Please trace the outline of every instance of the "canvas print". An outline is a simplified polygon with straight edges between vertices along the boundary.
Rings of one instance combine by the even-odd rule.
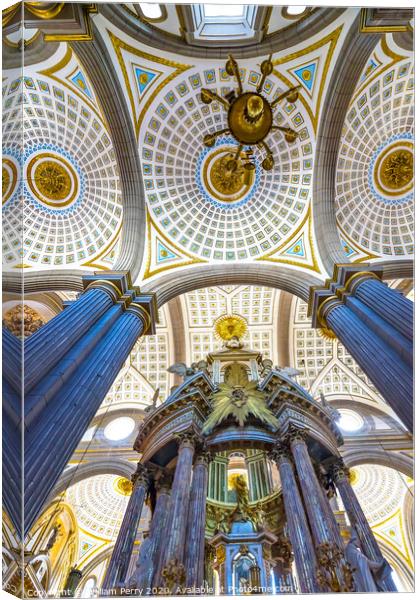
[[[3,322],[2,590],[6,598],[102,598],[156,596],[223,596],[414,592],[413,306],[414,302],[414,7],[197,3],[75,2],[4,2],[2,14],[2,203]]]

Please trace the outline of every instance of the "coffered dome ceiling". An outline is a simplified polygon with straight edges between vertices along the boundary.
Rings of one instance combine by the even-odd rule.
[[[293,105],[283,99],[275,111],[275,124],[294,128],[299,134],[297,141],[289,145],[278,131],[268,135],[267,142],[273,152],[275,165],[273,171],[265,171],[260,167],[265,151],[255,150],[257,171],[231,189],[223,188],[221,156],[233,148],[234,140],[229,134],[219,137],[214,147],[208,148],[203,145],[203,135],[227,127],[226,113],[216,102],[206,106],[201,100],[200,92],[203,86],[224,96],[235,88],[235,81],[225,70],[225,60],[207,60],[165,53],[145,46],[118,30],[100,14],[96,22],[108,46],[112,44],[114,64],[125,92],[138,141],[145,192],[147,219],[147,255],[144,260],[142,276],[145,280],[167,270],[196,263],[264,260],[270,262],[281,262],[314,271],[321,271],[315,244],[312,220],[311,199],[316,137],[323,101],[333,65],[350,23],[343,15],[312,39],[273,55],[274,70],[264,83],[263,94],[270,102],[291,86],[301,85],[301,96]],[[260,77],[260,59],[242,60],[238,57],[243,90],[256,90]]]
[[[410,53],[404,52],[393,43],[391,36],[386,36],[370,57],[353,98],[345,122],[337,165],[336,186],[336,211],[337,223],[342,236],[343,247],[350,260],[368,260],[380,257],[390,257],[412,256],[414,252],[414,234],[413,127],[414,111],[413,96],[414,90],[413,58]]]
[[[6,71],[3,88],[3,257],[7,266],[42,267],[65,267],[86,266],[109,268],[112,264],[122,220],[122,208],[119,175],[109,131],[88,78],[78,63],[74,54],[63,44],[55,55],[40,67],[25,68],[25,77],[21,77],[20,70]],[[20,158],[22,143],[24,152]]]

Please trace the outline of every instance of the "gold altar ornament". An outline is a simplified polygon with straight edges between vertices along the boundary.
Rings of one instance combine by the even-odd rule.
[[[255,164],[251,161],[252,149],[248,148],[245,158],[242,153],[244,147],[256,146],[265,152],[265,157],[261,164],[262,168],[268,171],[272,169],[274,165],[273,154],[264,139],[273,131],[280,131],[284,133],[285,141],[290,144],[297,139],[298,133],[290,127],[284,127],[273,124],[273,110],[281,100],[285,99],[290,103],[296,102],[298,98],[300,85],[289,89],[281,94],[270,103],[261,93],[266,79],[273,71],[274,66],[271,60],[271,55],[260,64],[261,76],[256,91],[243,91],[238,63],[230,54],[225,67],[228,76],[235,77],[238,87],[237,91],[231,91],[226,96],[222,97],[212,90],[205,88],[201,89],[201,99],[203,103],[210,104],[214,101],[219,102],[226,111],[228,127],[205,135],[203,141],[205,146],[214,147],[217,137],[226,134],[232,135],[238,143],[238,149],[235,155],[230,155],[229,161],[238,163],[237,170],[243,168],[250,171],[255,169]]]
[[[224,341],[228,341],[235,337],[239,339],[243,337],[246,333],[248,328],[247,321],[240,315],[233,314],[231,315],[224,315],[218,318],[214,323],[215,334],[217,338]]]
[[[246,421],[249,417],[253,416],[275,430],[279,427],[277,419],[274,415],[267,407],[265,401],[265,394],[258,389],[258,382],[248,380],[246,369],[238,363],[234,363],[227,368],[225,372],[225,382],[220,384],[217,392],[213,394],[212,407],[212,411],[203,426],[203,433],[208,433],[230,416],[238,422],[239,426],[243,427]]]

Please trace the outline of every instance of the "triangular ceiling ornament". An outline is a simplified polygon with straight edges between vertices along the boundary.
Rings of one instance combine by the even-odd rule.
[[[315,59],[317,60],[306,63],[298,68],[293,70],[293,74],[298,78],[302,85],[309,93],[312,97],[312,93],[314,86],[314,82],[316,79],[319,61],[319,59]]]
[[[343,27],[342,25],[315,43],[292,54],[272,59],[275,67],[273,74],[277,76],[288,88],[301,85],[299,99],[308,111],[315,134],[317,130],[321,104],[333,57]]]
[[[81,538],[79,546],[79,554],[78,558],[80,559],[81,558],[89,552],[92,547],[93,549],[94,544],[89,542],[85,539]]]
[[[69,78],[82,92],[92,100],[94,99],[93,94],[88,84],[85,75],[79,68],[74,75]]]
[[[380,256],[366,251],[354,241],[349,241],[343,230],[337,222],[337,226],[339,231],[339,236],[341,245],[346,256],[351,262],[360,263],[372,260]]]
[[[376,536],[377,536],[386,542],[390,546],[411,565],[410,553],[409,553],[407,541],[405,537],[403,526],[403,519],[401,509],[400,507],[395,513],[382,522],[372,526],[372,529]]]
[[[310,208],[297,230],[276,248],[265,255],[257,259],[257,260],[288,264],[303,267],[319,273],[321,272],[316,255],[316,252],[313,235],[313,228]]]
[[[153,80],[155,77],[160,75],[161,73],[152,72],[141,67],[133,64],[134,72],[138,90],[140,96]]]
[[[91,82],[79,63],[76,56],[72,50],[70,45],[67,45],[67,48],[62,58],[57,63],[50,67],[39,72],[40,75],[44,75],[52,79],[65,87],[85,102],[94,111],[96,115],[101,121],[108,131],[106,121],[102,113]]]
[[[108,32],[121,69],[122,81],[129,100],[135,127],[136,135],[138,140],[140,128],[145,115],[157,94],[176,77],[193,66],[172,61],[162,57],[150,54],[128,44],[114,35],[110,30]]]
[[[147,210],[147,225],[148,237],[147,244],[148,252],[145,270],[143,278],[147,279],[159,273],[173,268],[182,267],[192,264],[199,263],[205,263],[206,261],[198,258],[177,246],[173,241],[169,240],[163,232],[159,230],[151,218]]]

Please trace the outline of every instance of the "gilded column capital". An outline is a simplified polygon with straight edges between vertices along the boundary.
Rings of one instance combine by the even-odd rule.
[[[158,476],[155,480],[154,484],[156,490],[158,494],[166,493],[170,493],[171,488],[173,479],[172,475],[166,472],[161,471]]]
[[[282,442],[278,441],[272,448],[268,453],[268,458],[278,463],[285,461],[291,461],[292,457],[288,445]]]
[[[175,438],[179,445],[179,450],[186,447],[190,447],[194,450],[198,447],[202,447],[203,443],[203,439],[192,427],[186,430],[175,434]]]
[[[330,473],[332,478],[335,483],[345,480],[350,480],[350,469],[345,465],[344,461],[340,458],[333,463],[330,468]]]
[[[286,442],[291,445],[298,443],[306,443],[309,431],[308,428],[300,427],[293,425],[290,425],[284,438]]]
[[[133,489],[141,485],[147,488],[149,484],[149,479],[150,475],[149,471],[145,465],[139,462],[137,466],[136,470],[131,477],[132,485],[133,483]]]
[[[203,445],[198,451],[196,455],[195,461],[195,465],[201,464],[206,466],[206,468],[211,461],[213,457],[212,453],[204,443]]]

